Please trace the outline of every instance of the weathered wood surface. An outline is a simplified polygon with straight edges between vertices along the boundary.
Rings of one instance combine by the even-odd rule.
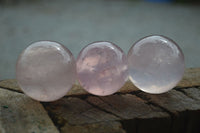
[[[156,95],[148,94],[140,91],[129,81],[124,85],[118,93],[109,96],[101,97],[91,95],[84,91],[77,83],[66,96],[59,100],[54,102],[44,103],[40,103],[29,98],[22,93],[15,80],[5,80],[0,82],[0,132],[4,133],[27,132],[32,133],[40,132],[44,133],[48,132],[57,133],[55,132],[68,133],[148,133],[200,133],[200,127],[199,125],[200,121],[200,68],[195,68],[186,70],[184,77],[180,83],[172,90],[164,94]]]
[[[35,101],[20,93],[18,93],[7,90],[0,88],[0,132],[5,133],[15,133],[13,132],[20,133],[25,133],[27,132],[32,133],[43,132],[47,133],[51,133],[53,132],[58,133],[57,129],[54,125],[52,121],[49,117],[47,113],[39,102]]]

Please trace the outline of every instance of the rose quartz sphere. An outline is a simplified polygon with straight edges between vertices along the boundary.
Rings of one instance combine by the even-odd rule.
[[[128,64],[130,76],[130,80],[134,83],[134,85],[143,91],[148,93],[157,94],[163,93],[168,91],[177,85],[177,83],[181,80],[184,73],[184,56],[181,50],[177,44],[173,41],[170,39],[163,36],[149,36],[140,40],[133,45],[130,49],[128,53]]]
[[[45,41],[39,41],[41,42],[36,42],[32,44],[23,51],[20,56],[17,62],[16,69],[16,76],[18,83],[21,88],[23,92],[32,98],[39,101],[46,101],[44,102],[52,101],[56,100],[64,96],[72,86],[76,79],[76,65],[75,60],[70,51],[62,45],[55,42]]]
[[[108,42],[95,42],[91,44],[90,44],[83,49],[82,50],[79,55],[77,61],[77,72],[79,81],[83,88],[90,93],[95,95],[104,96],[112,94],[116,92],[123,86],[125,82],[128,78],[127,61],[126,55],[124,53],[119,47],[112,43]]]

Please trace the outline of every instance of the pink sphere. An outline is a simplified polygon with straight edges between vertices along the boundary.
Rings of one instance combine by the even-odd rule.
[[[128,77],[127,62],[126,56],[122,50],[119,47],[112,43],[108,42],[95,42],[91,44],[90,44],[84,48],[83,48],[78,57],[77,62],[77,72],[80,84],[82,85],[85,90],[92,94],[102,96],[109,95],[114,93],[118,91],[124,84]]]
[[[55,42],[45,41],[39,41],[41,42],[36,42],[27,47],[21,54],[19,58],[18,59],[16,67],[16,76],[18,83],[21,88],[23,92],[32,98],[39,101],[53,101],[58,99],[64,96],[72,86],[76,79],[76,65],[75,60],[70,51],[62,45]]]
[[[177,85],[177,84],[181,79],[184,73],[184,56],[181,50],[177,44],[173,41],[170,39],[163,36],[148,36],[136,42],[130,49],[128,55],[128,64],[130,76],[130,80],[140,89],[145,92],[155,94],[163,93],[168,91]]]

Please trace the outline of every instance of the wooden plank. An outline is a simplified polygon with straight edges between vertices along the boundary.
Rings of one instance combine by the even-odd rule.
[[[200,86],[200,68],[189,68],[185,70],[185,73],[183,78],[179,83],[177,86],[178,88],[191,87]],[[6,80],[0,81],[0,87],[10,89],[21,92],[21,90],[17,83],[15,79],[9,79],[11,80]],[[88,94],[77,82],[72,88],[66,95],[70,96],[81,95],[86,95]],[[123,87],[117,92],[122,93],[127,93],[139,90],[130,82],[132,81],[127,81]]]
[[[199,109],[195,111],[190,112],[192,111],[189,111],[189,118],[187,122],[187,128],[186,133],[199,133],[200,131],[199,122],[200,124],[200,109]],[[200,88],[185,88],[183,89],[178,89],[181,91],[186,95],[191,98],[195,100],[196,101],[200,101]]]
[[[168,92],[163,94],[155,95],[149,94],[142,92],[138,94],[141,98],[148,100],[148,101],[160,106],[161,107],[165,108],[165,109],[174,114],[188,110],[196,110],[200,109],[200,102],[193,99],[185,95],[181,92],[174,90],[172,90]]]
[[[182,88],[189,87],[193,87],[200,86],[200,68],[189,68],[185,70],[185,73],[182,79],[177,86],[177,87]]]
[[[197,133],[200,132],[200,127],[194,124],[196,123],[200,123],[200,101],[198,101],[189,97],[183,93],[179,91],[173,90],[170,91],[164,94],[156,95],[147,94],[143,92],[139,93],[138,96],[150,102],[156,106],[158,106],[162,108],[171,114],[172,118],[173,118],[172,123],[171,132],[178,133],[183,133],[192,131]]]
[[[70,125],[66,123],[61,129],[61,133],[126,133],[126,132],[122,127],[121,123],[116,121],[107,121],[103,122],[90,124],[80,125]]]
[[[57,128],[56,128],[41,104],[40,103],[33,100],[22,94],[0,88],[0,132],[3,133],[40,133],[38,132],[47,133],[58,133],[58,132]]]
[[[86,100],[96,107],[100,108],[112,113],[121,118],[121,120],[119,120],[123,123],[123,127],[127,130],[126,131],[131,133],[135,132],[140,133],[152,132],[158,131],[156,132],[168,133],[171,123],[171,118],[169,114],[161,109],[152,105],[138,97],[134,95],[130,94],[122,94],[118,95],[114,95],[103,97],[89,96]]]
[[[50,114],[55,117],[55,119],[59,118],[60,119],[64,119],[60,121],[65,121],[70,124],[75,125],[87,124],[92,123],[96,123],[104,121],[110,121],[119,120],[119,118],[113,115],[98,109],[79,98],[73,97],[69,97],[67,98],[65,97],[57,101],[49,103],[43,103],[43,104]]]
[[[22,92],[20,88],[17,83],[16,79],[7,79],[9,80],[4,80],[0,81],[0,87],[2,88],[6,88],[14,91],[21,92]]]
[[[120,94],[122,95],[112,95],[104,97],[89,96],[86,100],[92,104],[93,105],[103,109],[114,114],[118,116],[122,119],[126,119],[141,118],[149,118],[160,117],[158,118],[165,117],[169,117],[169,115],[165,112],[159,108],[155,107],[156,106],[148,105],[145,101],[138,97],[134,95],[128,94],[124,94],[126,95]]]
[[[49,113],[53,120],[56,121],[57,126],[60,127],[61,132],[64,133],[72,132],[73,133],[94,133],[92,132],[98,133],[102,133],[105,131],[111,133],[125,133],[124,129],[122,127],[121,123],[117,122],[120,118],[112,114],[96,108],[85,101],[79,98],[75,97],[65,97],[57,101],[49,103],[43,103],[44,106]]]
[[[187,96],[197,100],[200,100],[200,88],[185,88],[187,89],[183,88],[185,89],[180,89],[180,91],[183,91]]]
[[[121,94],[119,95],[113,95],[105,97],[89,96],[83,97],[77,98],[79,97],[65,97],[57,101],[49,103],[43,103],[46,109],[54,121],[58,122],[57,125],[61,125],[61,131],[66,132],[71,130],[78,133],[80,129],[80,132],[92,132],[96,129],[96,132],[102,132],[102,127],[103,125],[106,132],[115,133],[117,128],[119,131],[117,132],[124,132],[122,125],[127,130],[131,132],[136,131],[136,123],[128,124],[135,120],[138,119],[142,120],[147,119],[151,119],[151,121],[146,122],[153,131],[153,126],[152,119],[155,123],[158,118],[163,120],[163,123],[159,123],[157,120],[157,126],[160,126],[161,132],[167,133],[169,127],[171,123],[169,114],[161,109],[152,105],[148,105],[145,101],[141,99],[136,96],[129,94]],[[140,128],[145,123],[140,122]],[[110,124],[112,126],[105,126]],[[142,131],[137,133],[143,133]]]

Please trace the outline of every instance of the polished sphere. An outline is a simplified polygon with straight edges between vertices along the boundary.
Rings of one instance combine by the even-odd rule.
[[[23,51],[18,59],[16,67],[16,76],[18,83],[21,88],[23,92],[32,98],[39,101],[46,101],[44,102],[52,101],[56,100],[64,96],[72,86],[76,79],[76,65],[75,60],[71,53],[68,49],[61,45],[55,42],[45,41],[39,41],[41,42],[36,42],[32,44]]]
[[[102,96],[109,95],[114,93],[120,89],[124,84],[128,77],[127,63],[127,59],[126,56],[120,48],[114,44],[109,42],[95,42],[91,44],[90,44],[83,49],[80,53],[77,60],[77,72],[79,81],[85,90],[92,94]]]
[[[130,79],[134,84],[137,87],[143,91],[148,93],[157,94],[163,93],[168,91],[177,85],[177,84],[181,79],[184,73],[184,56],[181,50],[177,44],[175,42],[168,38],[163,36],[149,36],[140,40],[133,45],[130,49],[128,55],[128,65],[129,69]]]

